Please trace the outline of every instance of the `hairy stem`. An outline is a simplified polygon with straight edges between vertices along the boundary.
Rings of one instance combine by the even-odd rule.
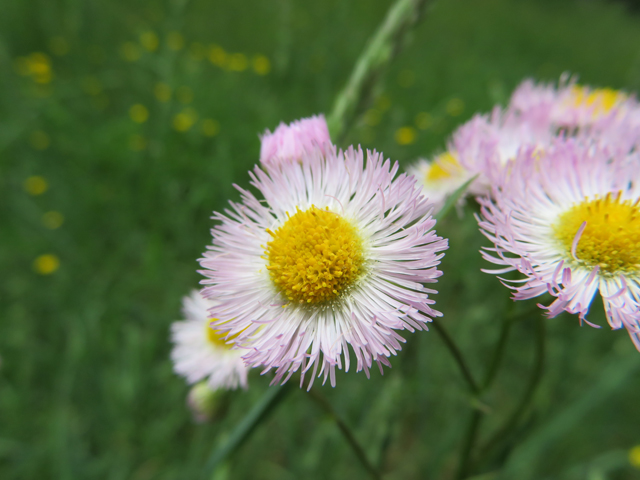
[[[360,113],[368,106],[372,99],[374,89],[382,73],[387,66],[397,55],[403,47],[407,34],[422,16],[427,0],[397,0],[388,11],[386,18],[372,37],[357,61],[346,85],[336,98],[333,109],[328,118],[328,123],[332,138],[337,143],[341,142]]]

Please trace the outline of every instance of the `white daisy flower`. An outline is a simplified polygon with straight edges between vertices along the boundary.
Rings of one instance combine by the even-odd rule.
[[[636,346],[640,351],[640,160],[637,156],[613,158],[603,149],[585,146],[573,140],[557,140],[549,150],[541,153],[532,149],[522,150],[515,161],[509,163],[500,182],[493,190],[493,199],[479,199],[482,205],[479,224],[483,232],[496,246],[483,252],[484,258],[502,268],[487,271],[498,274],[516,270],[524,275],[525,279],[502,282],[514,288],[514,300],[528,299],[548,292],[557,299],[546,308],[551,318],[564,311],[579,314],[581,321],[585,321],[592,300],[597,291],[602,296],[609,324],[615,329],[626,327]]]
[[[213,319],[207,313],[216,303],[202,297],[198,291],[194,290],[190,295],[183,298],[183,313],[187,320],[172,323],[171,330],[174,347],[171,353],[171,357],[174,363],[174,371],[185,378],[189,384],[205,380],[211,389],[235,389],[239,386],[247,389],[247,377],[248,369],[244,364],[239,351],[232,350],[225,333],[221,333],[210,326]]]
[[[337,153],[334,148],[325,153],[320,149],[305,152],[302,161],[279,165],[265,164],[251,173],[252,184],[265,197],[263,202],[241,188],[242,202],[223,213],[213,215],[219,223],[212,231],[213,244],[201,260],[206,287],[202,293],[220,302],[209,313],[219,319],[216,328],[237,336],[236,341],[247,364],[276,370],[274,382],[285,381],[296,371],[301,371],[301,386],[306,372],[313,369],[309,389],[317,373],[335,385],[335,368],[348,370],[351,363],[350,347],[355,355],[356,371],[365,370],[368,376],[372,362],[389,365],[388,357],[397,353],[404,341],[397,330],[423,330],[432,317],[442,315],[430,307],[434,302],[428,295],[437,292],[424,286],[435,281],[442,274],[436,267],[448,242],[435,234],[430,205],[411,176],[404,174],[395,178],[398,168],[376,152],[367,152],[366,159],[361,149]]]

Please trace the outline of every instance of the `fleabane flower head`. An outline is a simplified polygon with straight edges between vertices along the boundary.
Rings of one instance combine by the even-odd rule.
[[[213,242],[201,261],[205,295],[220,302],[210,313],[221,321],[215,327],[236,336],[235,342],[248,366],[264,366],[264,372],[275,369],[274,382],[285,381],[296,371],[300,371],[302,387],[305,372],[311,371],[310,389],[316,374],[335,385],[335,368],[349,370],[353,351],[357,371],[364,370],[368,376],[373,362],[389,365],[389,357],[401,349],[400,330],[423,330],[432,317],[442,315],[431,307],[434,302],[428,295],[436,292],[425,285],[436,282],[441,273],[436,267],[448,244],[432,230],[436,222],[430,216],[432,208],[411,176],[404,174],[394,178],[399,168],[375,152],[350,149],[337,153],[334,148],[327,152],[320,150],[306,151],[300,162],[255,168],[251,174],[252,184],[265,198],[259,201],[251,192],[240,189],[242,202],[213,217],[220,223],[212,230]]]
[[[474,195],[485,195],[490,193],[492,184],[500,177],[504,168],[509,161],[515,159],[520,149],[524,147],[531,147],[542,151],[555,135],[546,122],[546,109],[542,108],[529,110],[526,114],[519,114],[512,110],[495,107],[490,115],[477,115],[457,129],[452,136],[449,149],[457,153],[457,158],[461,167],[467,173],[467,179],[474,175],[478,175],[477,179],[470,185],[469,192]]]
[[[214,306],[215,302],[203,298],[199,292],[194,290],[191,294],[183,298],[183,313],[187,320],[172,323],[171,329],[174,346],[171,355],[174,365],[174,372],[186,378],[189,384],[205,380],[212,390],[225,389],[247,388],[247,376],[248,370],[241,357],[241,352],[232,349],[226,334],[210,326],[213,319],[209,317],[208,310]]]
[[[295,121],[288,125],[281,122],[272,134],[268,129],[261,137],[261,145],[260,162],[265,165],[272,165],[300,161],[306,151],[311,151],[319,147],[324,153],[330,150],[331,141],[326,121],[323,115],[319,115]]]
[[[527,116],[534,112],[543,112],[542,119],[550,132],[563,132],[566,136],[575,137],[583,141],[600,144],[621,154],[628,153],[639,146],[640,132],[640,105],[634,96],[622,91],[609,88],[597,88],[576,83],[575,79],[564,75],[557,85],[541,83],[537,84],[531,80],[525,80],[513,93],[508,107],[519,115]]]
[[[483,257],[500,267],[486,272],[498,274],[516,270],[524,275],[525,279],[502,282],[514,288],[514,300],[528,299],[548,292],[556,298],[546,309],[551,318],[564,311],[576,314],[584,321],[594,295],[599,292],[602,297],[608,321],[613,329],[626,327],[636,346],[640,351],[640,161],[637,157],[621,157],[612,159],[606,150],[585,146],[572,139],[557,139],[551,148],[540,154],[531,149],[522,150],[515,161],[509,163],[499,184],[494,187],[492,200],[486,198],[480,199],[482,207],[479,224],[482,231],[495,245],[483,251]]]
[[[456,153],[448,151],[435,156],[432,160],[421,159],[407,169],[408,173],[415,176],[418,184],[422,186],[424,195],[434,204],[434,212],[438,212],[442,207],[446,199],[461,186],[472,176],[469,171],[460,164],[456,157]]]

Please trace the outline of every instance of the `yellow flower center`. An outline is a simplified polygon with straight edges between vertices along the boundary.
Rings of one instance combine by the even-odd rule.
[[[626,99],[626,95],[622,92],[610,88],[596,89],[592,90],[584,86],[574,85],[572,89],[573,100],[576,107],[586,107],[593,108],[593,115],[605,114],[610,112],[618,103]]]
[[[230,349],[232,345],[225,343],[228,341],[238,336],[237,335],[233,335],[226,338],[227,332],[216,330],[207,323],[206,330],[207,340],[214,346],[223,348]],[[211,321],[215,321],[218,319],[211,319]]]
[[[591,267],[599,266],[602,272],[612,274],[637,272],[640,268],[640,198],[634,202],[630,200],[620,201],[621,191],[615,197],[610,193],[603,198],[587,199],[571,208],[560,216],[553,229],[556,238],[569,254],[581,264]],[[576,235],[585,221],[587,225],[579,238],[574,254],[571,253]]]
[[[334,300],[343,292],[354,284],[363,272],[364,260],[362,243],[354,227],[346,220],[335,213],[313,207],[305,211],[299,210],[274,232],[267,230],[273,239],[267,243],[266,253],[269,263],[268,268],[271,278],[275,284],[291,302],[303,304],[316,304]]]
[[[454,155],[449,152],[446,152],[435,158],[427,172],[425,179],[426,183],[432,183],[447,179],[460,174],[464,171],[462,167]]]

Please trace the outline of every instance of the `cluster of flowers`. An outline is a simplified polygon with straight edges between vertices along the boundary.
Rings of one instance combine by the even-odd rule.
[[[285,125],[263,135],[260,163],[250,174],[251,184],[261,193],[261,200],[238,186],[243,201],[214,216],[213,242],[201,260],[204,289],[184,299],[185,321],[173,325],[175,371],[192,383],[205,379],[211,389],[246,387],[249,366],[275,372],[273,382],[285,382],[298,371],[302,387],[306,372],[311,373],[308,389],[318,375],[335,385],[335,368],[349,370],[353,351],[357,369],[368,373],[374,362],[382,369],[405,341],[397,332],[422,330],[441,313],[433,309],[430,287],[442,273],[437,267],[448,242],[435,234],[433,214],[451,193],[470,180],[468,191],[480,203],[479,228],[495,246],[483,250],[483,257],[499,267],[488,273],[501,274],[517,270],[524,278],[504,281],[519,301],[549,292],[556,300],[546,308],[550,317],[565,311],[578,314],[583,322],[596,291],[601,293],[610,325],[614,328],[626,327],[640,351],[640,107],[635,99],[619,91],[588,88],[564,78],[557,87],[525,81],[514,93],[507,107],[496,107],[490,115],[477,115],[453,134],[447,152],[411,167],[407,175],[377,152],[352,147],[340,152],[331,142],[324,117],[318,116]]]
[[[499,267],[486,272],[500,275],[513,271],[521,272],[523,278],[501,281],[514,291],[514,300],[532,298],[547,293],[556,298],[550,306],[542,306],[551,318],[564,311],[579,315],[580,321],[598,327],[584,318],[597,291],[602,297],[609,325],[616,330],[625,326],[639,351],[640,349],[640,105],[636,99],[620,91],[582,86],[564,77],[558,87],[525,81],[515,90],[506,108],[495,107],[490,115],[477,115],[453,133],[446,152],[429,161],[422,160],[412,168],[433,200],[440,203],[458,187],[472,179],[468,192],[476,198],[482,208],[477,218],[481,231],[495,245],[482,251],[484,258]]]

